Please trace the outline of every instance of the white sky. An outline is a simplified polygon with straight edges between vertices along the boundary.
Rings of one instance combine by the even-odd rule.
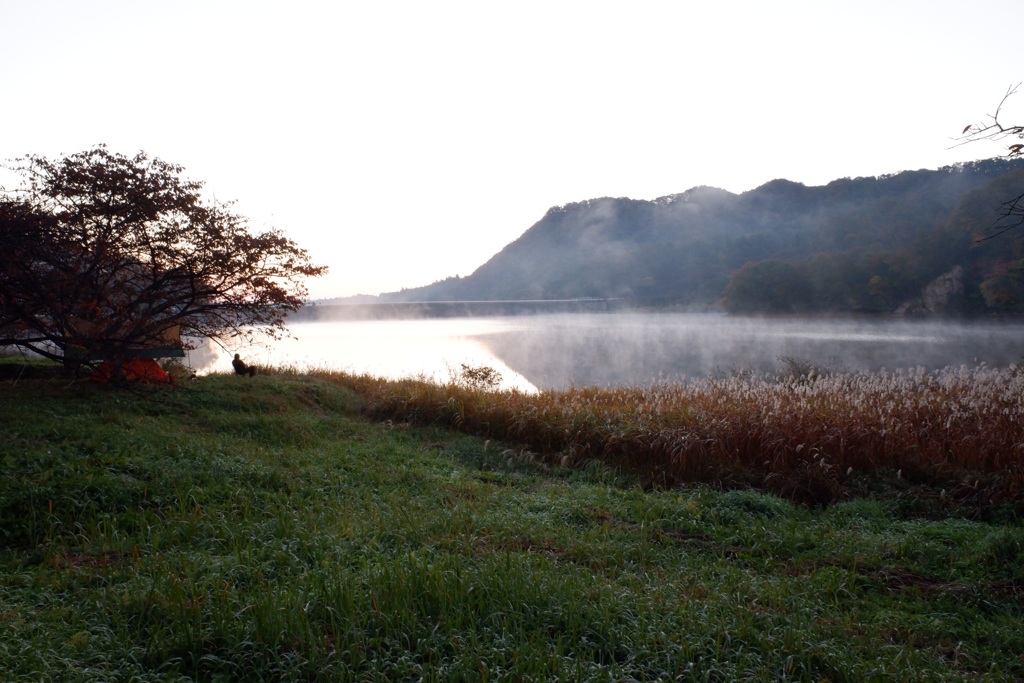
[[[992,113],[1008,87],[1024,80],[1024,66],[1014,28],[1020,0],[690,1],[620,0],[424,1],[0,0],[0,162],[29,153],[57,156],[105,143],[115,152],[147,154],[182,165],[219,200],[234,200],[256,229],[281,228],[332,272],[307,284],[315,298],[392,291],[470,273],[541,218],[550,206],[604,196],[650,199],[707,184],[739,193],[780,177],[816,186],[843,176],[870,176],[995,156],[999,145],[949,148],[963,127]],[[1024,92],[1009,100],[1007,120],[1024,120]]]

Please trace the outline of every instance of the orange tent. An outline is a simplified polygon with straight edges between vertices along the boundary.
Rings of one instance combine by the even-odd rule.
[[[121,365],[121,374],[126,381],[150,383],[171,383],[171,378],[153,359],[137,358],[125,360]],[[101,363],[92,374],[92,380],[98,382],[109,382],[115,369],[113,363],[109,360]]]

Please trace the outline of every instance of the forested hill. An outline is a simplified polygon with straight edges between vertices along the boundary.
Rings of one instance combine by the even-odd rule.
[[[619,298],[628,305],[685,307],[698,310],[717,307],[744,312],[890,312],[898,309],[924,311],[919,300],[929,285],[942,276],[953,279],[942,305],[944,313],[1017,312],[1024,310],[1024,227],[988,241],[976,241],[998,220],[1004,202],[1024,192],[1024,162],[998,159],[927,170],[909,171],[881,177],[839,179],[821,187],[777,179],[741,195],[705,186],[650,201],[605,197],[551,208],[541,220],[470,275],[378,297],[385,302],[534,299]]]

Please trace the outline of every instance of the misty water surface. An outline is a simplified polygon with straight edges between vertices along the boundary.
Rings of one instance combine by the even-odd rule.
[[[588,313],[584,314],[406,320],[342,321],[291,324],[295,338],[276,342],[272,346],[240,349],[245,359],[258,364],[291,365],[300,368],[324,368],[396,378],[421,376],[444,382],[459,372],[461,364],[492,366],[504,376],[505,386],[528,390],[583,386],[634,385],[750,370],[772,372],[784,369],[786,357],[833,370],[869,370],[986,364],[1002,367],[1019,361],[1024,353],[1024,324],[944,323],[923,321],[762,319],[693,314]],[[230,353],[206,358],[201,351],[191,353],[190,361],[197,370],[230,372]]]

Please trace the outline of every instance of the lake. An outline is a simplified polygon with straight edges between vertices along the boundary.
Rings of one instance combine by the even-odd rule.
[[[771,372],[787,368],[787,359],[835,370],[864,370],[971,365],[1008,366],[1024,357],[1024,324],[839,319],[747,318],[710,314],[612,312],[397,320],[346,320],[290,323],[294,338],[238,349],[247,362],[310,369],[331,369],[393,378],[424,377],[443,382],[458,374],[462,365],[493,367],[503,376],[503,387],[529,391],[580,386],[634,385],[749,370]],[[212,371],[231,372],[231,355],[219,349],[216,355],[208,348],[190,352],[188,361],[201,374]]]

